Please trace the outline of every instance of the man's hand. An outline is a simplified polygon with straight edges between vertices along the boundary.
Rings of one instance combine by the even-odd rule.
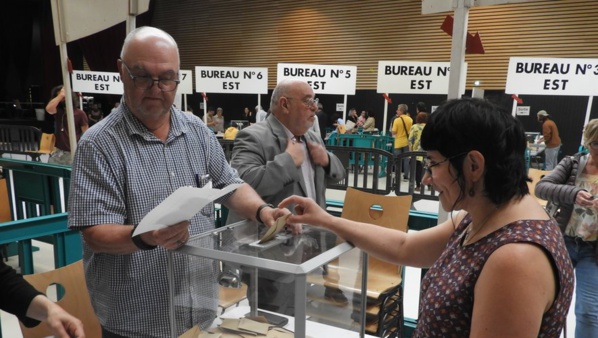
[[[189,228],[190,222],[188,221],[184,221],[161,229],[148,232],[141,234],[141,239],[146,243],[150,245],[157,245],[165,248],[171,250],[177,249],[182,246],[188,241],[189,237],[188,226]]]
[[[300,167],[304,160],[304,153],[301,142],[298,142],[293,139],[289,139],[287,145],[285,152],[289,153],[293,160],[296,167]]]
[[[262,209],[260,213],[260,217],[264,224],[269,227],[275,226],[275,223],[277,219],[283,216],[292,213],[288,209],[284,208],[271,208],[267,207]],[[286,228],[290,230],[294,235],[302,233],[302,228],[301,224],[293,224],[287,223]]]
[[[328,153],[325,148],[321,145],[315,142],[309,142],[307,143],[312,163],[317,166],[326,167],[329,165],[329,157]]]

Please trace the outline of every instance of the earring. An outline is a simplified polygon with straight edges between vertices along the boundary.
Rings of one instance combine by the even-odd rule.
[[[474,187],[471,187],[468,192],[468,193],[470,197],[474,197],[475,196],[475,192]]]

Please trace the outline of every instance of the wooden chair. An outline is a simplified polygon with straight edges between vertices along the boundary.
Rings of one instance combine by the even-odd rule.
[[[401,337],[403,325],[402,267],[369,256],[368,261],[367,295],[366,332],[381,337]],[[355,221],[369,223],[406,232],[412,197],[407,195],[403,196],[391,196],[377,195],[357,190],[349,187],[346,193],[341,217]],[[349,292],[355,295],[354,299],[359,299],[361,292],[361,271],[355,271],[357,264],[356,260],[360,259],[359,255],[355,257],[353,249],[348,255],[353,254],[353,257],[343,257],[328,264],[328,272],[326,276],[308,275],[308,282],[325,286],[337,288],[344,292]],[[354,320],[358,321],[362,313],[354,309],[352,316]],[[360,308],[359,302],[353,302],[356,309]]]
[[[85,329],[86,337],[93,338],[97,338],[101,337],[101,328],[91,304],[85,281],[82,260],[76,262],[58,269],[46,272],[30,275],[25,275],[24,278],[40,292],[46,293],[49,286],[56,285],[58,295],[64,294],[56,303],[65,310],[82,321]],[[25,338],[39,338],[51,336],[51,333],[43,323],[32,328],[27,328],[20,324],[21,330]]]
[[[530,168],[528,171],[528,175],[532,180],[532,182],[527,182],[530,194],[535,197],[539,204],[543,206],[544,207],[546,207],[547,203],[547,201],[539,198],[535,195],[535,189],[536,185],[543,177],[547,175],[551,171],[539,170],[541,169]]]
[[[234,305],[238,306],[241,301],[247,298],[247,285],[243,283],[241,288],[235,288],[229,287],[219,286],[219,300],[218,305],[222,310],[221,315],[230,307]]]

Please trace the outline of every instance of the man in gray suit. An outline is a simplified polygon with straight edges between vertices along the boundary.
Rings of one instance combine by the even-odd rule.
[[[327,151],[321,137],[311,129],[314,122],[318,102],[311,87],[305,82],[297,80],[283,80],[274,89],[271,100],[271,113],[263,123],[255,124],[240,131],[236,137],[230,166],[238,170],[239,176],[254,189],[268,203],[276,205],[290,195],[298,195],[314,199],[321,207],[325,207],[325,196],[327,180],[338,181],[345,177],[345,170],[340,160],[333,154]],[[261,276],[258,284],[258,307],[278,312],[293,315],[294,309],[293,298],[294,286],[280,279],[276,280]],[[344,304],[346,300],[342,294],[331,294],[327,289],[327,297]]]

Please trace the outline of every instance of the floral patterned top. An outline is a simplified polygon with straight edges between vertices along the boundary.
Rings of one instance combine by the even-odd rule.
[[[450,238],[446,249],[426,274],[422,284],[418,324],[413,337],[469,337],[474,303],[474,288],[485,263],[491,254],[502,245],[519,242],[527,242],[536,243],[545,249],[552,259],[558,273],[557,295],[552,306],[543,316],[540,331],[537,337],[558,338],[565,323],[571,300],[574,287],[573,269],[560,231],[554,220],[521,220],[504,226],[476,242],[466,246],[462,245],[465,230],[471,222],[471,217],[467,215]]]
[[[596,241],[598,238],[598,210],[584,207],[574,203],[573,211],[565,230],[565,235],[573,237],[579,237],[586,241]],[[594,196],[598,196],[598,175],[592,175],[581,172],[576,178],[575,185],[590,192]]]

